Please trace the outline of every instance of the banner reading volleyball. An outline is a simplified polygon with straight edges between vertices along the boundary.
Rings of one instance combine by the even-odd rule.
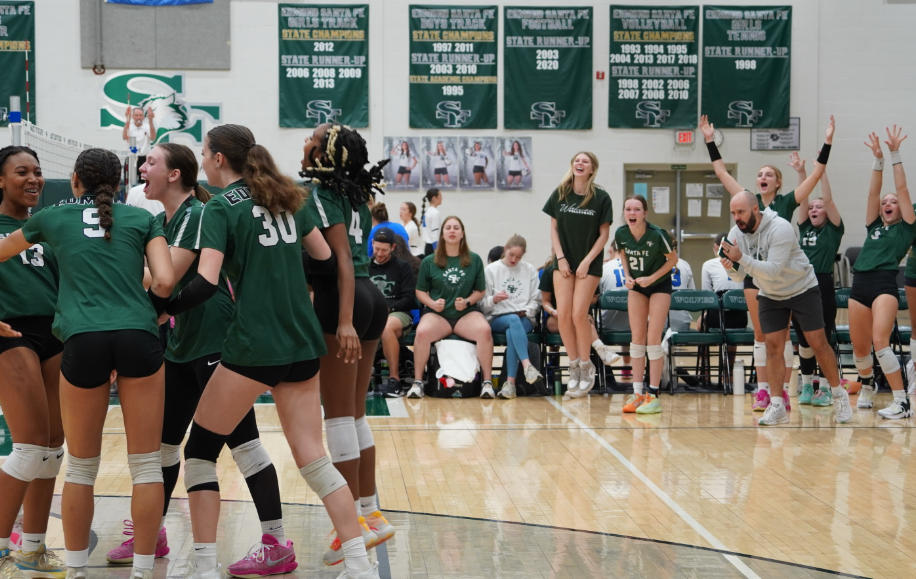
[[[410,56],[409,123],[411,128],[473,128],[492,129],[497,127],[497,38],[498,18],[496,6],[470,6],[410,5]]]
[[[280,72],[279,95],[279,123],[281,127],[311,128],[327,122],[338,122],[354,127],[367,127],[369,123],[368,33],[369,5],[333,5],[279,4],[279,67]]]
[[[749,128],[788,128],[790,123],[791,6],[763,6],[749,7],[727,6],[704,6],[703,32],[704,36],[702,113],[708,115],[711,122],[718,127]]]
[[[612,5],[610,12],[611,22],[609,107],[608,126],[612,128],[695,128],[697,124],[698,80],[698,6],[626,6]]]
[[[0,0],[0,79],[0,126],[8,127],[10,96],[20,96],[22,119],[36,123],[35,74],[35,30],[34,1],[14,1]]]
[[[505,35],[505,63],[504,124],[506,129],[592,129],[592,7],[505,7],[504,11]]]

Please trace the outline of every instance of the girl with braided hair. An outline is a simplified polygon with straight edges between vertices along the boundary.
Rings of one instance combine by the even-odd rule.
[[[337,260],[336,270],[326,275],[316,275],[311,278],[315,304],[328,352],[322,359],[321,390],[324,407],[328,448],[335,466],[348,482],[358,514],[364,522],[363,537],[367,548],[371,548],[391,538],[395,530],[382,515],[377,504],[375,480],[375,444],[365,416],[365,403],[377,345],[388,319],[387,300],[369,278],[369,258],[367,247],[370,238],[371,218],[367,202],[379,189],[385,160],[366,170],[369,160],[365,142],[359,133],[345,126],[322,124],[305,141],[301,175],[313,182],[312,191],[306,202],[306,209],[321,231]],[[336,537],[324,558],[325,563],[333,565],[341,560],[340,542]]]

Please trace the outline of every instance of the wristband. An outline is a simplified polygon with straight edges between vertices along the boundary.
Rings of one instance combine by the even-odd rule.
[[[826,165],[828,161],[831,145],[825,143],[822,148],[817,159],[817,163],[824,165]]]
[[[566,257],[564,256],[556,258],[558,263],[561,260],[566,260]]]
[[[155,310],[157,317],[161,315],[166,308],[169,302],[170,297],[166,297],[164,298],[157,295],[150,289],[146,291],[152,304]]]
[[[896,165],[902,163],[902,159],[899,150],[895,151],[891,151],[890,154],[891,163],[892,165]]]
[[[872,168],[876,171],[883,171],[884,165],[884,158],[882,157],[876,157],[873,162]]]
[[[715,142],[707,142],[706,144],[709,154],[711,162],[714,162],[722,159],[721,155],[719,152]]]

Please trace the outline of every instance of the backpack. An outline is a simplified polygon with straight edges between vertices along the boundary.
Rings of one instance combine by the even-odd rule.
[[[539,379],[532,384],[527,383],[524,374],[522,363],[519,361],[516,373],[516,395],[520,397],[525,396],[545,396],[550,394],[546,384],[544,378]],[[540,347],[536,344],[528,342],[528,359],[534,366],[540,369],[541,365]],[[500,377],[501,381],[501,385],[504,384],[508,375],[508,357],[504,355]]]

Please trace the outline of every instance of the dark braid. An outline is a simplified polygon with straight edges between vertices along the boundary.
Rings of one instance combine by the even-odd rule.
[[[77,157],[74,167],[74,172],[88,192],[95,195],[95,204],[98,210],[100,225],[105,231],[104,237],[105,241],[111,241],[111,229],[113,225],[112,208],[113,199],[119,188],[121,171],[121,162],[115,154],[105,149],[94,148],[85,150]]]
[[[20,153],[26,153],[32,156],[40,163],[36,152],[27,146],[14,146],[13,145],[0,148],[0,174],[2,174],[5,166],[10,157]],[[3,191],[0,187],[0,203],[3,199]]]
[[[384,180],[382,169],[391,159],[384,159],[369,169],[364,169],[369,163],[366,142],[358,132],[344,125],[333,125],[326,132],[322,140],[321,149],[325,152],[329,166],[325,166],[320,159],[311,158],[312,166],[300,172],[300,176],[323,186],[348,199],[354,210],[365,204],[376,193],[383,193],[380,183]]]

